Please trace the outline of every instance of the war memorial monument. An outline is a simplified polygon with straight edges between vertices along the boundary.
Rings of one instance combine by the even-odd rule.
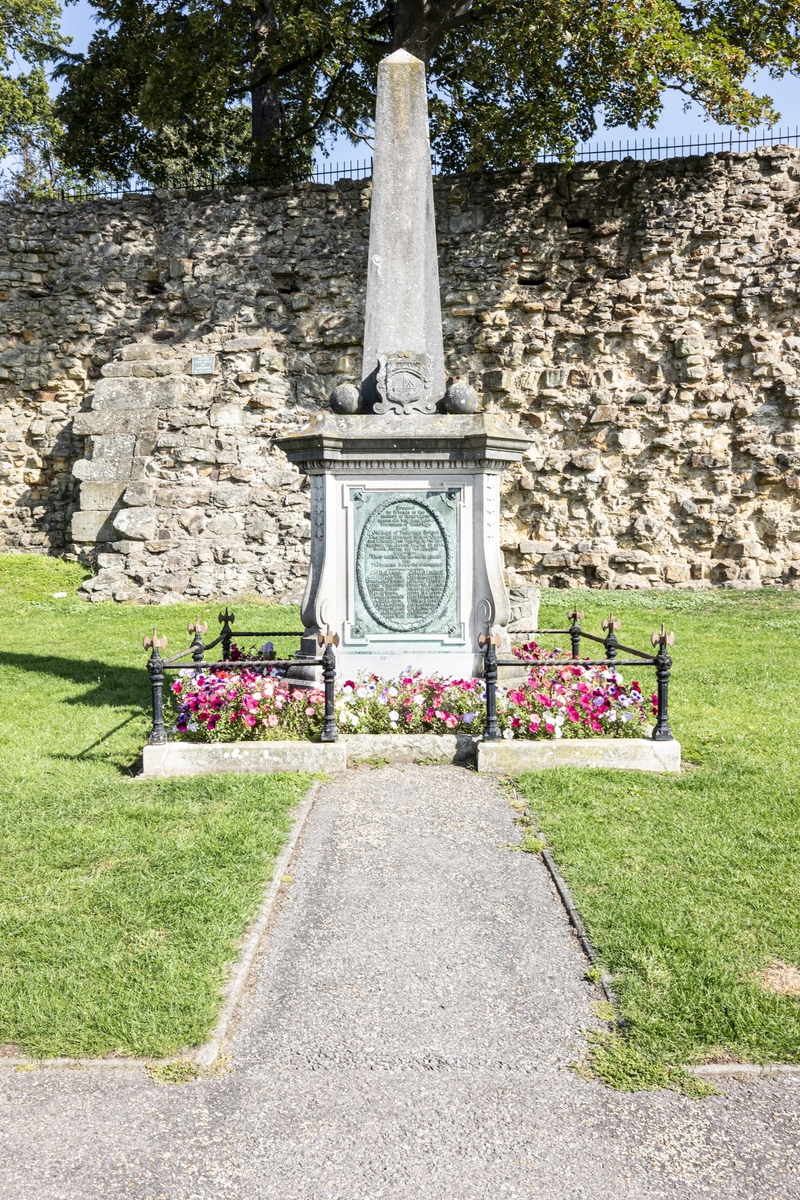
[[[424,62],[401,50],[384,59],[379,66],[362,375],[361,388],[342,384],[331,394],[331,412],[316,416],[304,430],[278,440],[289,459],[310,476],[312,537],[309,574],[301,614],[306,633],[300,653],[314,654],[318,633],[330,629],[339,638],[338,669],[343,674],[370,671],[391,679],[408,667],[455,677],[475,676],[481,665],[478,637],[492,627],[502,632],[510,619],[499,533],[501,475],[508,464],[519,461],[529,440],[497,414],[477,413],[478,395],[465,380],[446,385],[442,331]]]

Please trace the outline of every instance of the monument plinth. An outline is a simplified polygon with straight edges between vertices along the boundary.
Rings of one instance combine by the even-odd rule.
[[[318,632],[329,627],[341,638],[337,656],[340,673],[372,672],[391,678],[408,667],[455,677],[473,677],[482,661],[477,638],[491,626],[505,626],[510,618],[499,538],[500,478],[507,464],[519,461],[529,440],[497,415],[474,412],[479,397],[465,381],[457,382],[446,394],[424,64],[402,50],[380,63],[361,395],[350,384],[335,390],[331,402],[337,413],[320,414],[301,432],[278,439],[287,456],[311,477],[311,567],[301,613],[306,632],[303,650],[310,653]]]

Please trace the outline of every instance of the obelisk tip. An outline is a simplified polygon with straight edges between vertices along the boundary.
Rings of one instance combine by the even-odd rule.
[[[391,64],[419,63],[423,61],[403,49],[400,49],[383,59],[381,65],[384,63]]]

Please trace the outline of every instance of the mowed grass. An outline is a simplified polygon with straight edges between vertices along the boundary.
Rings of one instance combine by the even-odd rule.
[[[188,646],[187,622],[198,611],[216,632],[218,606],[152,608],[84,603],[75,594],[84,573],[75,565],[33,556],[0,555],[0,863],[0,1044],[18,1045],[30,1055],[166,1055],[203,1042],[219,1013],[221,987],[243,931],[255,911],[293,817],[291,813],[311,782],[303,776],[235,776],[154,782],[135,782],[132,771],[148,732],[149,689],[141,640],[156,621],[174,651]],[[292,609],[234,605],[239,628],[297,629],[298,614]]]
[[[547,594],[540,624],[561,627],[570,602],[585,610],[584,628],[594,633],[611,606],[622,621],[621,641],[645,650],[662,617],[676,634],[670,718],[688,767],[680,777],[596,770],[527,773],[517,783],[553,849],[605,967],[612,973],[628,1029],[621,1038],[607,1039],[596,1047],[596,1065],[609,1081],[631,1087],[669,1082],[669,1067],[707,1061],[800,1062],[800,998],[773,993],[763,986],[762,973],[775,959],[800,969],[800,688],[797,657],[800,646],[800,593],[765,590],[754,593],[579,593]],[[625,674],[649,685],[654,673],[626,668]]]

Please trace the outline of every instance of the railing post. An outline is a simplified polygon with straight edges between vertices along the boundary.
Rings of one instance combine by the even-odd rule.
[[[152,638],[148,636],[143,639],[143,645],[145,649],[151,649],[151,654],[147,664],[147,668],[151,683],[153,724],[148,739],[148,745],[162,745],[168,741],[163,719],[163,700],[164,664],[160,654],[160,649],[167,649],[167,637],[158,635],[154,626]]]
[[[488,741],[501,740],[501,734],[497,720],[497,692],[498,670],[496,647],[500,644],[500,638],[491,631],[486,635],[480,635],[478,641],[480,646],[485,646],[484,665],[484,676],[486,691],[486,723],[483,740]]]
[[[192,655],[193,661],[198,664],[203,662],[205,649],[202,637],[206,632],[208,628],[207,623],[201,623],[199,615],[192,624],[191,622],[188,627],[188,632],[194,635],[191,645]]]
[[[235,619],[235,613],[229,612],[227,606],[223,612],[218,614],[218,621],[222,624],[221,637],[221,642],[223,650],[223,661],[230,661],[231,644],[233,635],[231,627]]]
[[[602,627],[607,633],[604,643],[606,658],[609,663],[614,663],[617,657],[618,640],[615,633],[621,629],[621,622],[613,616],[613,612],[611,612],[608,619],[602,620]]]
[[[321,741],[330,743],[338,740],[338,731],[336,723],[334,703],[336,664],[334,647],[339,645],[339,635],[335,634],[328,627],[327,632],[318,634],[318,644],[324,647],[322,658],[322,671],[325,697],[324,702],[324,721],[321,736]]]
[[[675,739],[669,723],[668,714],[668,691],[672,660],[667,649],[674,644],[675,638],[674,632],[667,634],[664,624],[661,630],[653,634],[651,638],[652,645],[659,648],[654,658],[657,686],[657,718],[655,727],[652,734],[652,741],[668,741]]]
[[[572,611],[568,613],[568,618],[571,622],[570,630],[572,657],[577,660],[580,656],[580,646],[581,630],[579,622],[583,619],[584,613],[575,607]]]

